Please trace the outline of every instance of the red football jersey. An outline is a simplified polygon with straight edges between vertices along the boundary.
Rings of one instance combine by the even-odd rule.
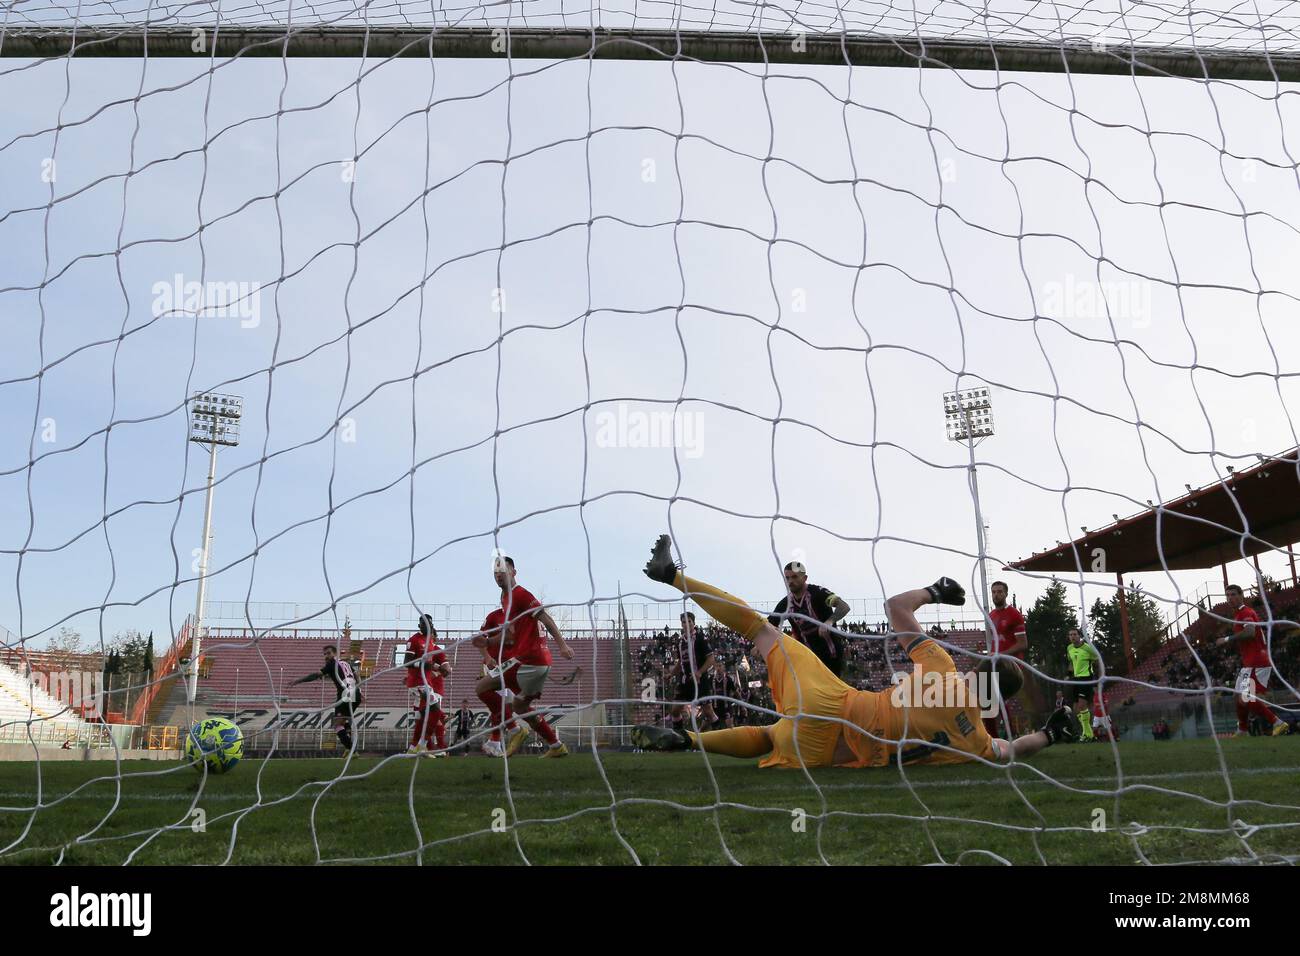
[[[996,648],[999,653],[1005,653],[1016,641],[1016,635],[1025,630],[1025,619],[1018,609],[1009,604],[1002,608],[994,608],[990,610],[989,615],[995,627],[997,642]],[[1024,652],[1020,651],[1014,656],[1024,659]]]
[[[501,657],[501,648],[503,635],[499,630],[504,620],[504,611],[498,609],[490,612],[485,619],[480,629],[487,634],[487,651],[499,661]]]
[[[514,639],[504,634],[501,629],[505,619],[505,611],[499,608],[490,612],[482,625],[481,630],[488,634],[486,650],[498,665],[504,661],[514,657],[513,648],[510,642]],[[506,644],[503,651],[503,640]]]
[[[438,668],[442,664],[448,662],[443,646],[433,643],[430,649],[432,652],[429,659],[429,671],[428,678],[429,684],[436,693],[442,696],[445,692],[445,677]]]
[[[1252,636],[1238,640],[1237,644],[1243,667],[1257,668],[1271,666],[1262,629],[1257,626]],[[1258,623],[1260,619],[1254,610],[1247,605],[1242,605],[1235,614],[1234,633],[1243,632],[1246,622]]]
[[[443,691],[444,678],[437,666],[446,662],[446,656],[441,646],[429,640],[422,634],[416,633],[408,640],[407,657],[413,661],[406,671],[405,686],[409,688],[421,686],[429,686],[440,695]],[[421,663],[415,663],[415,659],[423,657],[426,653],[430,654]]]
[[[529,591],[517,584],[511,593],[502,596],[502,608],[511,623],[508,629],[510,636],[507,643],[506,656],[516,658],[521,664],[551,666],[552,660],[546,638],[542,633],[536,616],[530,612],[543,606]]]

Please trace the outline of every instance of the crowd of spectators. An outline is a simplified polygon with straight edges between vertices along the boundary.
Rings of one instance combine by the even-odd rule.
[[[707,639],[715,661],[713,673],[713,694],[721,698],[713,702],[714,709],[725,727],[771,723],[772,716],[752,708],[773,709],[764,662],[735,631],[715,624],[699,626],[698,631]],[[639,646],[634,650],[634,663],[638,685],[648,679],[653,680],[658,700],[671,700],[681,678],[676,669],[681,641],[680,631],[665,629],[650,634],[642,633]],[[670,708],[662,707],[662,713],[651,719],[666,719]]]

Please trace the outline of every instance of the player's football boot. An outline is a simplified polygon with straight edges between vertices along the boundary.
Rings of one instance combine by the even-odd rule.
[[[1072,742],[1078,739],[1079,734],[1077,717],[1068,706],[1063,706],[1053,712],[1042,729],[1048,738],[1049,745],[1062,742]]]
[[[506,743],[505,750],[506,756],[513,756],[520,748],[527,739],[530,732],[527,727],[521,725],[510,735]]]
[[[501,741],[489,739],[483,743],[483,752],[489,756],[494,757],[503,757],[504,751]]]
[[[691,749],[691,740],[685,732],[653,725],[635,725],[631,733],[631,739],[635,747],[642,750],[657,751],[683,751]]]
[[[571,753],[564,743],[561,742],[554,746],[549,746],[542,755],[543,758],[555,758],[567,756]]]
[[[1278,721],[1274,723],[1271,732],[1271,736],[1280,736],[1289,734],[1290,730],[1289,725],[1283,721]]]
[[[957,606],[964,605],[966,598],[964,590],[958,582],[948,577],[942,577],[925,589],[930,595],[934,603]]]
[[[671,552],[671,538],[666,534],[661,534],[657,539],[652,549],[652,558],[645,564],[644,573],[653,580],[670,585],[674,583],[679,567],[674,563]]]
[[[420,748],[415,744],[410,744],[405,752],[409,755],[413,755],[418,753]]]

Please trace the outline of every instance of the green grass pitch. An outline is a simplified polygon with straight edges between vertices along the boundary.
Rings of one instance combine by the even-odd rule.
[[[813,771],[810,778],[799,771],[758,770],[754,762],[712,757],[708,768],[701,754],[603,754],[599,766],[589,753],[554,761],[525,756],[510,760],[508,800],[503,762],[485,757],[354,759],[344,779],[342,759],[245,761],[230,775],[201,778],[189,767],[157,762],[125,763],[119,792],[113,762],[47,762],[41,765],[38,812],[36,762],[0,762],[0,863],[165,864],[297,864],[365,859],[406,865],[433,864],[629,864],[635,856],[646,864],[845,864],[998,863],[1177,863],[1300,857],[1300,740],[1251,738],[1221,741],[1226,777],[1212,741],[1124,742],[1118,746],[1125,790],[1118,798],[1115,754],[1108,745],[1056,746],[1012,773],[978,765],[906,768],[905,779],[897,769]],[[203,812],[204,828],[189,812],[192,803]]]

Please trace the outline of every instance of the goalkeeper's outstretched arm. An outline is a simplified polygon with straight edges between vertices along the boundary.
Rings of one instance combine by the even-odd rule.
[[[929,639],[915,615],[917,609],[929,603],[961,605],[965,602],[964,589],[954,580],[944,577],[927,587],[915,589],[887,598],[885,608],[891,629],[905,652],[910,653],[917,644]],[[993,737],[994,752],[999,761],[1004,762],[1029,758],[1051,744],[1075,739],[1077,735],[1075,719],[1069,707],[1063,707],[1051,714],[1043,728],[1010,741]],[[1008,675],[999,667],[999,680],[1003,697],[1009,697],[1015,692],[1008,684]],[[1013,681],[1016,690],[1020,687],[1018,674]]]

